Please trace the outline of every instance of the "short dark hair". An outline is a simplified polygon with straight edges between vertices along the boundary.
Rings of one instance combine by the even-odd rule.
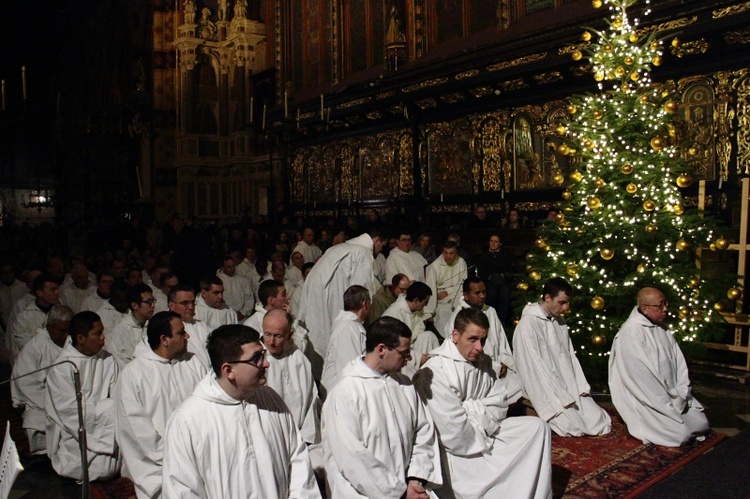
[[[97,322],[101,322],[100,316],[94,312],[90,311],[83,311],[74,315],[71,320],[69,328],[69,334],[73,346],[77,345],[77,337],[80,335],[86,337],[93,328],[93,325]]]
[[[201,279],[200,284],[200,289],[204,291],[209,291],[213,285],[223,286],[223,281],[217,276],[213,274],[208,275]]]
[[[168,280],[178,276],[172,271],[168,271],[161,274],[159,280],[159,286],[160,288],[164,286]]]
[[[398,285],[401,281],[402,279],[407,278],[409,277],[402,273],[399,273],[394,275],[391,281],[391,285],[394,287],[398,287]]]
[[[46,273],[42,273],[35,277],[32,282],[32,291],[35,295],[37,291],[41,291],[44,289],[44,285],[49,282],[59,284],[56,278],[50,274]]]
[[[490,326],[488,318],[482,311],[471,308],[463,309],[456,316],[454,324],[454,329],[462,333],[464,332],[469,324],[474,324],[486,330],[489,330]]]
[[[152,350],[156,349],[159,345],[161,336],[172,337],[171,325],[170,323],[172,318],[180,319],[180,315],[171,311],[163,311],[157,313],[148,321],[147,332],[147,341]]]
[[[270,298],[275,297],[278,295],[280,287],[284,287],[284,283],[277,280],[269,279],[261,283],[258,290],[258,297],[261,304],[264,308]]]
[[[240,324],[221,325],[209,334],[206,347],[212,367],[217,377],[221,377],[221,366],[225,363],[231,361],[238,360],[242,353],[242,346],[249,343],[260,342],[260,333],[253,328]]]
[[[190,292],[195,294],[195,291],[193,287],[187,284],[179,284],[169,289],[168,296],[168,302],[175,302],[177,293],[182,292]]]
[[[413,301],[417,299],[421,301],[431,296],[432,292],[431,288],[426,284],[422,282],[416,281],[409,286],[406,293],[406,301]]]
[[[314,262],[305,262],[301,268],[301,272],[304,274],[305,271],[314,267]]]
[[[344,307],[344,311],[359,311],[362,307],[362,303],[366,300],[370,300],[370,295],[368,289],[359,285],[351,285],[345,292],[343,296]]]
[[[370,325],[366,332],[366,352],[372,352],[379,344],[383,344],[389,348],[398,348],[401,337],[412,339],[412,333],[409,327],[401,321],[395,318],[386,316],[379,318]]]
[[[97,274],[97,282],[101,281],[101,279],[105,276],[114,277],[113,273],[108,269],[102,269],[104,270],[100,270]]]
[[[470,292],[472,283],[473,284],[484,283],[483,279],[477,276],[472,275],[463,281],[463,285],[462,289],[464,293],[466,293]]]
[[[372,239],[376,238],[376,237],[382,240],[384,239],[384,235],[382,231],[378,228],[373,227],[368,230],[367,233]]]
[[[140,305],[141,301],[141,294],[146,293],[153,294],[153,291],[151,287],[145,284],[140,284],[130,287],[125,295],[125,299],[130,309],[133,303]]]
[[[457,243],[453,240],[446,240],[444,244],[443,245],[443,249],[449,249],[458,248],[458,247]]]
[[[561,277],[553,277],[546,280],[543,286],[542,294],[542,298],[549,294],[551,298],[556,297],[561,291],[565,292],[568,296],[572,296],[572,288],[568,282]]]

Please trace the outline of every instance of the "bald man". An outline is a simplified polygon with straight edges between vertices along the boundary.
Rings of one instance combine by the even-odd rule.
[[[636,306],[614,339],[609,361],[609,384],[613,403],[627,426],[630,434],[646,443],[675,447],[707,432],[709,427],[702,405],[691,396],[691,386],[684,357],[676,341],[664,323],[668,305],[664,294],[656,288],[646,287],[638,293]]]

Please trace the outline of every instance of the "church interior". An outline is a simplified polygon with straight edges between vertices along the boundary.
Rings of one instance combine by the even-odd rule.
[[[514,258],[514,272],[524,274],[524,258],[549,214],[557,214],[567,181],[581,166],[556,129],[570,116],[569,97],[598,92],[592,61],[582,56],[594,43],[582,33],[607,31],[614,17],[599,0],[257,0],[62,0],[50,5],[16,2],[6,7],[6,18],[16,20],[2,35],[0,136],[0,257],[22,251],[15,239],[33,243],[39,261],[61,252],[73,234],[88,234],[90,249],[122,244],[122,234],[145,234],[154,227],[164,241],[187,225],[201,227],[209,242],[185,257],[176,249],[175,260],[189,262],[205,256],[200,272],[215,269],[214,260],[231,249],[232,232],[258,228],[293,234],[308,225],[355,235],[374,223],[389,233],[405,227],[415,236],[428,233],[436,247],[456,231],[469,255],[480,255],[490,235],[497,233]],[[661,40],[664,52],[649,75],[677,96],[683,133],[692,145],[680,153],[691,169],[691,184],[682,189],[684,207],[701,207],[725,227],[730,250],[717,257],[706,251],[704,265],[738,274],[744,286],[750,173],[750,2],[743,0],[646,0],[634,3],[630,15],[639,20],[638,34]],[[750,360],[748,307],[739,298],[723,310],[729,318],[723,336],[710,341],[691,361],[691,372],[714,429],[725,429],[729,437],[747,432],[750,421]],[[22,478],[14,497],[57,497],[33,484],[43,473]]]

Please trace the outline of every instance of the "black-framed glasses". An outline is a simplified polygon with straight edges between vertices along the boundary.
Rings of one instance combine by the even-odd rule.
[[[385,347],[396,352],[404,359],[406,359],[410,358],[412,353],[410,349],[404,350],[400,350],[394,347],[387,346]]]
[[[643,304],[642,306],[646,307],[647,306],[658,308],[663,310],[667,310],[668,308],[668,302],[665,302],[661,304]]]
[[[152,298],[152,299],[145,300],[141,300],[141,303],[146,304],[152,306],[156,304],[157,300]]]
[[[227,361],[227,363],[234,364],[240,363],[250,365],[260,369],[265,361],[267,351],[264,347],[264,349],[254,355],[249,359],[245,360],[241,360]]]

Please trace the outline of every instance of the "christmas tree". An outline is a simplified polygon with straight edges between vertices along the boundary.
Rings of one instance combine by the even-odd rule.
[[[527,277],[517,284],[526,303],[540,299],[543,281],[552,276],[565,277],[575,290],[567,320],[577,353],[584,365],[605,366],[612,339],[633,309],[638,289],[654,285],[664,293],[669,303],[669,325],[678,340],[693,342],[704,339],[707,330],[721,320],[720,302],[733,280],[717,285],[721,295],[710,287],[717,284],[701,277],[700,252],[727,248],[728,242],[716,231],[717,223],[708,213],[684,204],[684,190],[692,184],[689,162],[682,158],[690,153],[689,138],[680,136],[679,102],[668,86],[650,81],[650,68],[661,65],[663,41],[638,29],[638,20],[629,20],[626,12],[635,0],[605,0],[611,12],[606,32],[589,29],[582,36],[584,48],[572,53],[574,61],[588,57],[600,92],[570,98],[567,108],[569,119],[554,129],[562,141],[557,152],[569,156],[574,169],[568,177],[557,219],[539,229],[535,247],[527,256]],[[731,288],[728,294],[737,299],[741,290]],[[555,177],[561,186],[567,180],[560,173]],[[594,0],[594,7],[602,7],[602,0]]]

